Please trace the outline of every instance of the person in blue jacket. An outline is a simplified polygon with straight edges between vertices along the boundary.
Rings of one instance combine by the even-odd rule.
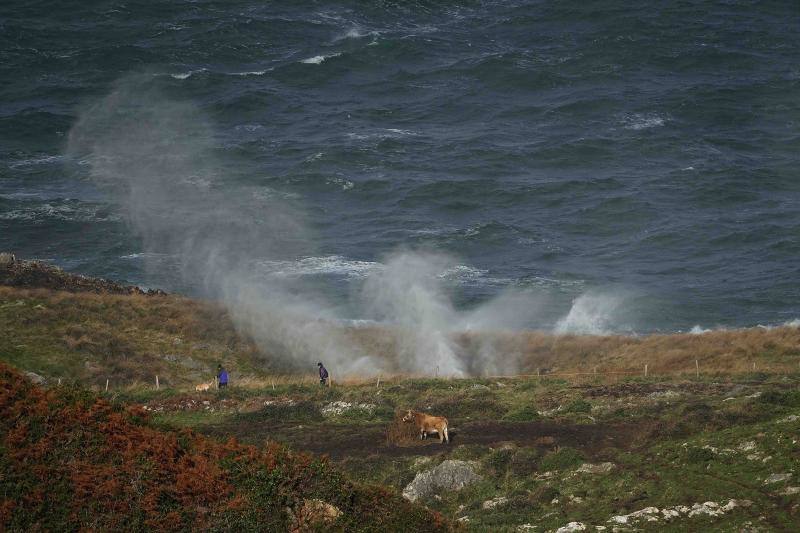
[[[318,362],[320,381],[320,385],[326,385],[329,377],[328,371],[326,369],[323,365],[322,362]]]
[[[224,369],[222,365],[220,364],[217,369],[217,376],[218,388],[227,387],[228,383],[228,372]]]

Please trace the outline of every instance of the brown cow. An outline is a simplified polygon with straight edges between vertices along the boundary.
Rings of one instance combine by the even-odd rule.
[[[408,410],[402,420],[403,422],[408,423],[414,422],[420,430],[420,439],[426,439],[429,433],[437,433],[440,439],[440,443],[449,442],[448,427],[448,423],[447,418],[429,415],[416,411]]]

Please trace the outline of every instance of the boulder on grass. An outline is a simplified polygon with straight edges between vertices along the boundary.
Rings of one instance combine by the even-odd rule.
[[[478,463],[473,461],[447,460],[431,470],[418,473],[414,479],[403,491],[403,496],[410,501],[431,497],[439,492],[459,490],[482,479],[482,476],[477,473]]]

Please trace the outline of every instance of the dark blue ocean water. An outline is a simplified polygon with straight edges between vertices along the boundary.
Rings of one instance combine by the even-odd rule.
[[[214,157],[225,162],[225,176],[212,187],[246,188],[301,213],[313,245],[262,258],[269,275],[305,278],[335,301],[349,302],[356,287],[397,247],[433,249],[456,256],[456,265],[443,274],[456,307],[469,309],[505,290],[544,294],[548,303],[531,327],[552,327],[573,311],[575,323],[597,324],[602,330],[671,331],[702,327],[778,324],[800,317],[800,3],[791,1],[575,2],[523,1],[292,2],[173,0],[51,2],[6,0],[0,4],[0,247],[24,257],[47,259],[67,270],[201,294],[195,279],[182,277],[169,249],[150,248],[117,196],[107,193],[68,149],[68,138],[79,117],[133,73],[171,100],[195,106],[211,125]],[[578,310],[573,302],[583,294],[596,298]]]

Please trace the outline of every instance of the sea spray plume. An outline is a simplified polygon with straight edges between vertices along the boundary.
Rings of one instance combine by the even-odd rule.
[[[623,321],[624,308],[623,304],[627,298],[627,294],[621,292],[616,294],[604,292],[590,292],[581,295],[574,300],[568,314],[559,320],[555,325],[554,332],[558,334],[575,334],[606,335],[624,329],[622,325]]]
[[[470,349],[462,350],[462,357],[470,375],[511,375],[519,370],[520,352],[509,350],[508,337],[516,332],[528,330],[535,324],[541,324],[546,322],[551,312],[553,302],[547,296],[519,287],[509,287],[493,298],[470,310],[461,312],[455,327],[460,333],[460,342],[468,345]]]
[[[182,276],[209,296],[223,300],[239,327],[258,341],[268,354],[283,356],[285,364],[303,367],[323,356],[346,371],[369,373],[380,367],[346,342],[325,320],[327,305],[300,286],[292,286],[259,276],[258,263],[266,259],[279,260],[310,252],[310,237],[298,208],[227,182],[237,161],[222,160],[215,148],[212,125],[196,106],[168,98],[154,86],[153,76],[131,76],[118,82],[111,94],[86,108],[70,132],[68,150],[73,157],[89,161],[92,180],[110,190],[124,208],[131,227],[141,238],[146,252],[173,254],[179,260]]]
[[[457,314],[443,286],[442,274],[456,264],[452,258],[440,253],[428,252],[398,251],[385,258],[385,267],[372,273],[364,283],[362,295],[366,309],[377,319],[389,322],[397,341],[397,364],[400,370],[423,373],[437,372],[445,376],[462,376],[466,374],[466,368],[458,353],[458,348],[451,335],[458,319]]]

